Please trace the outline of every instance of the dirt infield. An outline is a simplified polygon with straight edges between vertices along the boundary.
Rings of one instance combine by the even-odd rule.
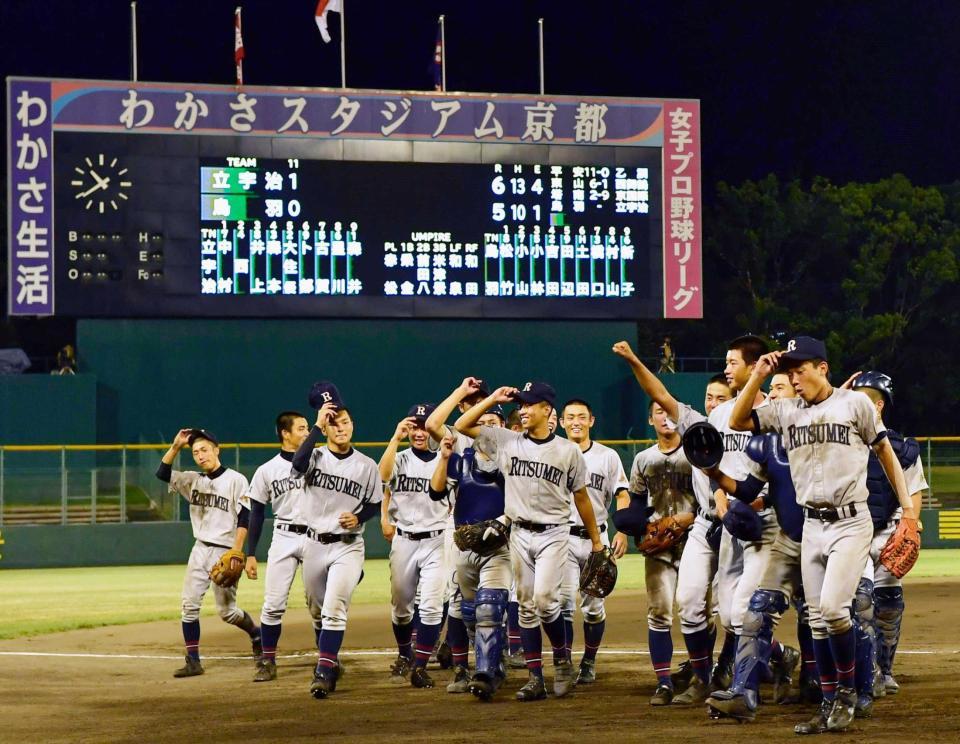
[[[323,702],[311,699],[308,690],[313,661],[311,628],[305,610],[291,611],[284,626],[278,681],[254,685],[252,660],[234,657],[250,652],[240,632],[215,620],[204,620],[201,650],[206,657],[206,675],[177,681],[170,674],[182,662],[179,624],[169,622],[109,627],[0,642],[0,742],[216,741],[223,742],[281,741],[341,737],[361,743],[389,740],[476,742],[586,742],[607,741],[688,742],[726,736],[734,741],[796,740],[791,728],[810,714],[798,706],[763,706],[756,724],[709,722],[703,709],[651,708],[647,702],[655,684],[646,651],[645,600],[641,592],[614,594],[608,605],[608,626],[596,684],[563,699],[521,705],[512,699],[526,672],[515,672],[492,704],[482,704],[468,695],[449,695],[443,689],[451,673],[432,669],[437,688],[423,691],[387,682],[390,655],[369,652],[389,649],[392,639],[387,608],[377,605],[356,606],[352,612],[344,648],[345,675],[335,694]],[[903,650],[897,659],[897,677],[903,686],[899,695],[878,700],[873,719],[856,722],[842,740],[853,742],[960,741],[960,581],[918,579],[908,584]],[[795,616],[789,613],[782,637],[790,643]],[[675,633],[675,645],[682,659],[682,639]]]

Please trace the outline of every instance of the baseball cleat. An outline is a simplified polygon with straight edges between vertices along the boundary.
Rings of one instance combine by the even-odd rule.
[[[172,675],[176,678],[181,678],[202,675],[204,670],[199,660],[190,656],[186,656],[184,666],[176,670]]]
[[[546,699],[547,695],[544,683],[543,678],[535,674],[530,673],[528,682],[516,692],[516,699],[521,702],[526,702]]]
[[[781,658],[776,662],[770,664],[773,677],[773,702],[781,705],[789,695],[793,677],[801,655],[798,650],[790,646],[784,645]]]
[[[252,652],[255,662],[259,662],[263,654],[263,652],[261,636],[258,629],[257,635],[251,637],[251,642]]]
[[[434,682],[424,667],[418,666],[413,668],[410,674],[410,682],[413,687],[418,688],[430,688],[434,687]]]
[[[827,719],[827,729],[830,731],[843,731],[853,722],[855,715],[857,700],[857,694],[854,689],[846,687],[839,687],[838,689]]]
[[[803,723],[796,725],[794,729],[795,734],[802,735],[811,735],[823,733],[827,731],[827,721],[828,715],[831,709],[831,703],[825,700],[821,702],[820,707],[815,715],[809,720]]]
[[[450,669],[453,665],[452,651],[448,643],[445,641],[437,648],[436,657],[441,669]]]
[[[277,676],[276,665],[275,661],[271,660],[261,660],[258,665],[257,671],[253,679],[254,682],[263,682],[276,680]]]
[[[883,683],[887,695],[894,695],[898,693],[900,688],[899,684],[893,676],[885,673]]]
[[[689,686],[684,692],[677,695],[673,698],[672,705],[699,705],[704,703],[709,695],[708,684],[701,680],[698,676],[694,675]]]
[[[665,706],[671,704],[674,696],[674,689],[665,684],[659,684],[650,700],[650,705],[657,706]]]
[[[507,665],[511,669],[526,669],[526,661],[523,652],[517,652],[509,655]]]
[[[875,699],[885,696],[887,693],[884,682],[885,677],[877,665],[874,670],[872,685],[872,697]]]
[[[596,680],[596,675],[595,668],[596,664],[595,660],[586,660],[581,660],[575,685],[588,684],[593,684]]]
[[[553,692],[555,697],[564,697],[570,692],[573,674],[572,671],[572,664],[570,660],[554,664],[554,669]]]
[[[390,680],[392,683],[399,684],[405,683],[410,672],[411,662],[406,656],[398,656],[391,668],[391,673]]]
[[[855,718],[871,718],[873,711],[873,698],[869,693],[858,694],[855,711]]]
[[[483,701],[491,701],[496,688],[486,675],[475,675],[470,681],[468,685],[468,689],[474,696]]]
[[[458,694],[469,692],[469,684],[470,680],[467,668],[462,666],[456,666],[455,673],[453,681],[448,684],[446,688],[448,693]]]
[[[756,707],[746,694],[735,694],[728,691],[717,691],[707,698],[706,702],[711,718],[729,717],[739,721],[754,721],[756,717]]]
[[[315,671],[310,689],[311,695],[316,699],[323,699],[327,697],[329,693],[333,692],[335,688],[335,680],[330,680],[322,676]]]
[[[692,663],[688,660],[682,662],[676,672],[671,673],[670,677],[673,689],[687,689],[693,676],[693,670]]]

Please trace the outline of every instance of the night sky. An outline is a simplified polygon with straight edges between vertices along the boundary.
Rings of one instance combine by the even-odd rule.
[[[357,88],[432,89],[431,61],[438,14],[447,15],[448,87],[451,91],[530,92],[538,90],[537,18],[545,17],[547,93],[700,98],[702,102],[705,197],[710,199],[715,181],[738,182],[772,172],[786,178],[824,175],[837,182],[878,179],[899,171],[918,184],[944,184],[958,179],[960,152],[953,139],[960,126],[960,46],[957,42],[960,2],[709,3],[705,2],[555,2],[467,3],[461,0],[398,2],[346,0],[348,85]],[[129,3],[124,0],[0,0],[0,73],[124,80],[130,76]],[[139,0],[140,80],[233,83],[233,3],[221,0]],[[337,16],[331,16],[334,42],[325,46],[313,21],[314,0],[246,0],[244,8],[245,76],[247,84],[339,86],[339,29]]]

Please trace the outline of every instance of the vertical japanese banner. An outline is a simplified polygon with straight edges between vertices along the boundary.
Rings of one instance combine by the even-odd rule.
[[[51,84],[47,81],[8,81],[8,155],[9,177],[8,185],[9,269],[8,283],[10,315],[52,315],[54,311],[53,280],[53,213]]]
[[[702,225],[700,120],[699,101],[667,101],[664,105],[663,187],[664,235],[663,249],[664,295],[664,317],[668,319],[703,318],[701,249],[702,245]]]

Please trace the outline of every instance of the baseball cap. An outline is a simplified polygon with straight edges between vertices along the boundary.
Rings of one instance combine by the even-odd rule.
[[[426,419],[428,418],[435,408],[434,404],[424,403],[419,403],[412,406],[407,412],[407,416],[415,418],[417,425],[422,428],[425,424]]]
[[[486,398],[491,394],[488,386],[484,382],[480,382],[477,392],[471,394],[464,398],[464,402],[473,405]]]
[[[783,353],[780,358],[781,362],[801,362],[813,359],[827,359],[827,354],[825,345],[823,341],[807,336],[800,336],[789,339],[784,355]]]
[[[502,419],[500,420],[506,421],[506,415],[501,405],[496,404],[487,411],[487,413],[491,413],[496,415]]]
[[[194,428],[190,430],[190,434],[188,440],[188,445],[191,446],[199,439],[207,440],[215,446],[219,447],[219,441],[210,431],[200,428]]]
[[[525,383],[523,387],[514,396],[516,400],[524,403],[531,404],[541,402],[546,402],[555,407],[555,400],[556,394],[554,388],[546,382],[533,381]]]
[[[313,384],[309,394],[309,404],[313,409],[318,410],[326,403],[333,403],[337,409],[345,407],[343,400],[335,384],[329,381],[318,381]]]

